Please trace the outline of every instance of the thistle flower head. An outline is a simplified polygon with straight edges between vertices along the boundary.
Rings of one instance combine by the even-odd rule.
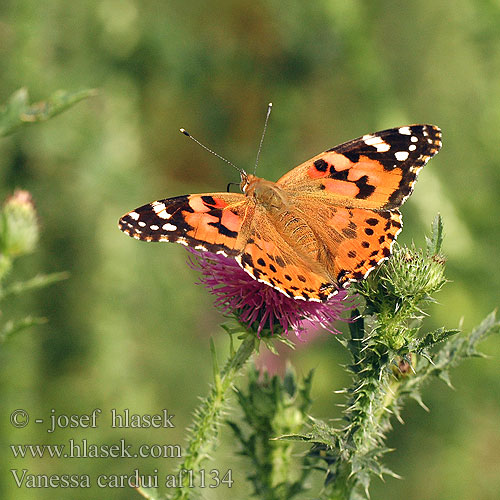
[[[210,292],[216,296],[215,304],[225,312],[235,314],[239,320],[255,330],[259,336],[267,330],[270,334],[294,332],[299,339],[307,328],[320,326],[333,333],[339,333],[330,323],[341,318],[342,312],[353,307],[351,303],[345,300],[347,296],[347,291],[342,289],[325,303],[303,301],[290,298],[277,290],[252,278],[240,267],[234,259],[208,253],[201,254],[193,251],[195,258],[189,262],[191,267],[200,271],[202,275],[200,281]]]

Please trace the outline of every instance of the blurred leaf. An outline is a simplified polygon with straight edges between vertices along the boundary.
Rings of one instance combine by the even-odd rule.
[[[96,89],[88,89],[74,92],[70,92],[62,90],[57,91],[45,101],[29,104],[29,96],[27,88],[21,88],[12,95],[4,108],[0,110],[0,137],[8,135],[12,133],[18,128],[26,124],[41,121],[45,121],[58,114],[66,110],[82,100],[97,94]]]
[[[445,371],[449,368],[457,365],[462,361],[468,358],[485,356],[481,352],[477,350],[477,345],[489,336],[500,332],[500,322],[496,318],[496,311],[493,311],[476,327],[466,336],[456,336],[451,338],[443,344],[441,348],[433,359],[433,364],[429,365],[428,370],[430,374],[437,375],[443,378],[441,372]]]
[[[47,275],[43,274],[38,275],[28,280],[20,282],[16,282],[8,286],[2,290],[0,290],[0,300],[2,300],[9,296],[21,294],[27,291],[34,290],[48,286],[52,284],[69,278],[69,273],[63,272],[58,273],[52,273]]]
[[[500,322],[496,318],[496,310],[490,313],[478,326],[474,328],[468,338],[470,350],[467,352],[475,354],[475,345],[485,339],[489,336],[496,333],[500,333]]]
[[[29,316],[20,320],[11,320],[6,323],[0,330],[0,343],[4,342],[15,334],[32,326],[44,324],[47,320],[44,318],[38,318]]]

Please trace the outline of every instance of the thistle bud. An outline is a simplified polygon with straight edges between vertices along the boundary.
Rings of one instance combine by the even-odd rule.
[[[16,190],[12,196],[8,197],[4,203],[1,218],[0,226],[1,228],[0,237],[2,253],[6,258],[16,257],[31,252],[35,249],[39,236],[39,228],[36,211],[30,193],[24,190]]]

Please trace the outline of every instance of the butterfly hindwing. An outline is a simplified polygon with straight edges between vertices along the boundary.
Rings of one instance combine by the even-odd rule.
[[[415,181],[420,170],[430,158],[438,152],[441,146],[441,130],[433,125],[412,125],[387,130],[363,136],[330,149],[293,169],[283,176],[277,183],[286,190],[295,191],[307,191],[312,196],[334,198],[338,204],[346,206],[382,210],[390,210],[401,206],[412,191]]]
[[[238,244],[238,239],[243,221],[241,209],[246,203],[246,198],[240,193],[217,193],[213,194],[187,195],[156,201],[142,206],[124,215],[119,222],[120,229],[136,239],[147,241],[174,242],[189,246],[198,250],[224,254],[228,256],[234,256],[239,253]]]
[[[278,228],[265,218],[259,218],[260,223],[252,225],[247,242],[240,255],[236,257],[237,261],[246,272],[259,281],[269,285],[286,295],[297,299],[317,301],[325,301],[330,296],[337,291],[337,287],[325,268],[299,247],[292,245]]]
[[[342,287],[348,282],[363,280],[378,265],[391,255],[392,246],[402,228],[402,218],[398,210],[383,212],[375,212],[370,210],[354,208],[335,207],[331,209],[330,217],[324,221],[324,226],[331,236],[328,240],[330,251],[330,257],[334,264],[335,281]],[[340,233],[340,239],[335,235]]]

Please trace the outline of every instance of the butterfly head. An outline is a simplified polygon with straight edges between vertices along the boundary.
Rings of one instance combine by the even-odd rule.
[[[260,198],[259,194],[263,185],[270,182],[251,174],[248,174],[244,172],[241,172],[241,178],[240,189],[247,197]]]
[[[276,183],[260,178],[252,174],[245,174],[240,185],[242,191],[247,198],[253,199],[255,203],[269,211],[279,211],[289,204],[289,201],[285,192],[276,185]]]
[[[255,179],[256,177],[252,174],[247,174],[245,171],[241,170],[240,173],[241,177],[240,188],[243,193],[247,195],[249,194],[248,191],[250,186]]]

